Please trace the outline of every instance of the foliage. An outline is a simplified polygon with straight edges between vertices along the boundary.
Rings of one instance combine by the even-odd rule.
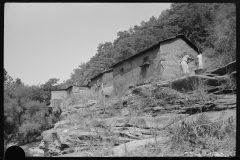
[[[96,55],[91,58],[88,62],[80,64],[78,68],[71,74],[71,78],[66,81],[63,85],[69,85],[77,82],[82,85],[86,85],[89,79],[95,76],[105,69],[118,62],[149,47],[157,42],[179,34],[183,34],[187,37],[198,47],[201,52],[205,53],[205,56],[217,58],[223,55],[222,62],[224,64],[236,59],[236,5],[233,3],[173,3],[170,8],[162,12],[160,16],[157,18],[153,16],[146,22],[142,21],[139,26],[135,25],[127,30],[117,32],[117,37],[112,43],[110,42],[100,43],[98,47]]]
[[[225,3],[223,4],[219,4],[215,5],[215,9],[212,16],[213,16],[214,21],[213,19],[212,25],[209,29],[210,34],[209,38],[210,42],[213,46],[213,47],[216,52],[215,56],[221,55],[224,57],[222,62],[226,64],[227,63],[236,59],[236,5],[233,3]]]
[[[29,122],[23,124],[19,129],[20,136],[21,135],[22,135],[20,139],[20,144],[23,144],[28,143],[32,141],[32,136],[38,135],[38,137],[41,133],[40,129],[39,131],[40,125],[40,124],[35,122],[31,122],[27,121]]]
[[[54,78],[49,79],[46,83],[45,81],[45,84],[41,85],[41,89],[43,90],[44,94],[44,100],[48,106],[49,105],[50,105],[51,94],[50,91],[53,90],[61,88],[57,85],[57,84],[59,80],[60,79]]]
[[[169,87],[159,87],[157,88],[153,91],[153,93],[155,98],[159,100],[158,103],[159,105],[163,106],[171,104],[174,104],[176,100],[182,99],[183,95],[184,94],[181,94],[175,90]]]
[[[79,64],[78,68],[74,69],[71,78],[60,84],[58,78],[52,78],[43,84],[34,86],[27,86],[19,78],[13,79],[4,68],[4,131],[8,134],[13,134],[19,131],[24,135],[22,138],[36,134],[49,127],[59,120],[58,114],[53,114],[48,117],[48,106],[50,103],[50,90],[67,88],[70,85],[76,84],[81,85],[87,85],[90,79],[116,63],[149,47],[157,42],[179,34],[183,34],[191,40],[202,52],[204,57],[217,59],[221,60],[219,64],[225,64],[236,59],[236,5],[233,3],[173,3],[170,8],[163,11],[159,17],[152,16],[147,22],[142,21],[140,25],[136,25],[128,29],[117,33],[117,38],[112,42],[108,42],[100,43],[95,54],[88,62]],[[176,98],[181,99],[183,95],[174,92],[170,89],[159,89],[155,94],[154,99],[146,99],[144,105],[152,106],[159,105],[165,105],[165,102],[172,103]],[[100,96],[87,93],[80,96],[71,97],[65,101],[65,105],[86,104],[89,99],[98,100]],[[191,96],[192,103],[196,101],[207,100],[201,87]],[[126,80],[122,79],[117,87],[120,91],[119,99],[122,109],[122,94],[125,92],[123,86]],[[236,88],[236,82],[229,81],[228,88]],[[159,99],[158,104],[152,103],[155,99]],[[192,130],[188,130],[190,135]]]
[[[171,151],[173,152],[177,152],[182,153],[182,152],[191,150],[192,148],[197,149],[197,148],[202,149],[200,150],[206,149],[210,150],[212,152],[216,151],[220,151],[224,148],[226,144],[225,140],[230,140],[231,142],[235,139],[236,133],[234,130],[234,125],[232,122],[232,117],[229,118],[225,121],[221,121],[211,122],[206,115],[202,114],[199,114],[196,120],[196,121],[191,122],[187,122],[183,121],[182,124],[171,128],[169,131],[171,130],[171,134],[173,135],[171,139]],[[232,146],[231,147],[227,149],[233,150],[234,149],[234,145],[230,145]]]
[[[35,137],[39,135],[43,131],[51,127],[55,123],[60,119],[54,116],[56,115],[51,115],[49,116],[47,104],[50,100],[50,93],[49,93],[51,89],[58,88],[54,86],[59,80],[55,78],[51,79],[44,84],[40,86],[31,86],[25,85],[18,77],[15,81],[11,76],[10,77],[4,68],[4,132],[8,135],[13,135],[19,133],[20,143],[25,143],[29,142],[34,141]]]

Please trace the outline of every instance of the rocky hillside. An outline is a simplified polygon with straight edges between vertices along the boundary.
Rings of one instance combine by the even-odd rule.
[[[231,71],[232,74],[222,75],[218,72],[212,72],[208,74],[191,76],[163,83],[154,83],[144,84],[130,89],[127,93],[113,97],[94,99],[90,97],[78,104],[72,105],[65,103],[62,106],[61,120],[55,124],[53,128],[42,133],[42,141],[40,145],[34,148],[30,148],[30,152],[36,156],[52,156],[71,157],[94,156],[197,156],[214,156],[218,157],[227,156],[235,156],[236,147],[236,85],[235,81],[236,71]],[[192,84],[190,88],[188,84]]]

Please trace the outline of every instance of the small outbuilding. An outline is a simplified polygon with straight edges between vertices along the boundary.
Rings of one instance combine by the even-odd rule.
[[[63,89],[51,90],[51,103],[49,107],[52,107],[59,106],[63,100],[69,97],[74,94],[82,94],[86,91],[90,89],[90,87],[88,86],[84,86],[72,85],[68,87],[69,88]]]

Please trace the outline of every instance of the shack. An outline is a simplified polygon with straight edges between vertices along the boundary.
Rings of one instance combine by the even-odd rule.
[[[72,85],[67,88],[66,89],[68,97],[73,94],[79,94],[83,93],[91,88],[89,87],[91,86],[84,86]]]
[[[91,78],[91,80],[89,84],[91,88],[91,90],[96,90],[96,86],[100,86],[103,83],[104,88],[107,87],[113,86],[113,71],[112,73],[113,69],[111,68],[110,68]]]
[[[178,35],[173,37],[160,41],[150,47],[139,52],[111,66],[113,70],[113,82],[115,93],[125,90],[129,88],[129,86],[133,86],[139,83],[142,83],[151,77],[157,77],[161,80],[173,79],[180,76],[180,62],[185,53],[194,58],[200,53],[197,47],[187,38],[183,35]],[[195,74],[194,71],[197,67],[194,63],[189,63],[190,75]]]
[[[49,107],[51,107],[60,106],[61,102],[65,99],[74,94],[82,94],[86,91],[90,89],[90,87],[88,86],[84,86],[72,85],[68,87],[69,88],[63,89],[51,90],[51,103]]]

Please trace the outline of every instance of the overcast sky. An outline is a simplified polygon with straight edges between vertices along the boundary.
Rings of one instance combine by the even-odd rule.
[[[170,7],[170,4],[162,3],[5,3],[4,14],[4,67],[7,71],[9,75],[15,79],[20,78],[24,84],[33,85],[45,83],[49,78],[59,78],[61,82],[68,79],[73,71],[79,66],[81,62],[85,62],[89,61],[91,57],[95,55],[98,45],[107,41],[113,42],[117,37],[117,32],[127,30],[135,25],[140,25],[141,21],[147,21],[154,15],[157,19],[162,11]]]

